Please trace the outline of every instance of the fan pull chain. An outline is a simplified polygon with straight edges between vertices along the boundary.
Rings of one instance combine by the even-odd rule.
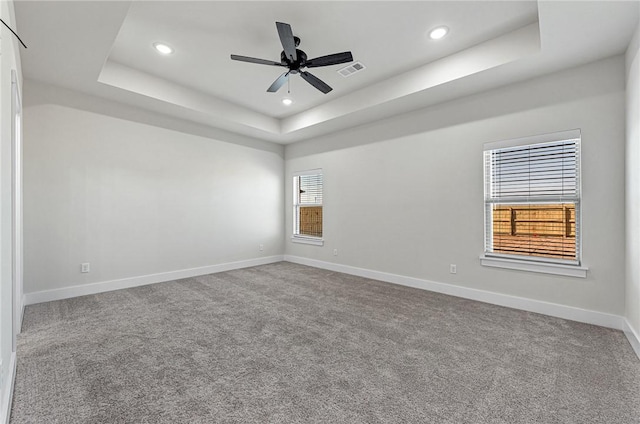
[[[291,78],[288,78],[287,80],[288,90],[288,94],[290,94],[290,84]]]

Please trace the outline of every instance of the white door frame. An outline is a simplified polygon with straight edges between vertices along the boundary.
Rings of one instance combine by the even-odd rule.
[[[11,146],[12,158],[12,263],[13,325],[13,351],[16,351],[17,336],[21,331],[23,311],[23,252],[22,245],[23,241],[22,222],[22,108],[20,91],[15,70],[12,70],[11,76],[12,84],[12,142]]]

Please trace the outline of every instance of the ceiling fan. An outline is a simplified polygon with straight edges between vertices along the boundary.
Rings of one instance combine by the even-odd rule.
[[[294,36],[290,25],[286,23],[276,22],[277,31],[284,50],[281,53],[281,61],[279,62],[231,54],[231,59],[246,62],[266,65],[287,67],[288,71],[279,76],[267,90],[267,92],[277,92],[288,80],[290,74],[299,74],[304,80],[323,93],[326,94],[333,89],[317,77],[302,69],[334,65],[354,61],[350,51],[332,54],[311,59],[307,59],[307,56],[305,52],[296,48],[300,43],[300,37]]]

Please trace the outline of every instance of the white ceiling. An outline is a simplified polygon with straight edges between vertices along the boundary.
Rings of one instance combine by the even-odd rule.
[[[25,77],[264,140],[288,143],[335,131],[504,84],[622,53],[630,40],[638,20],[638,2],[536,2],[474,1],[470,2],[336,1],[229,2],[209,1],[16,1],[17,28],[28,48],[21,53]],[[289,95],[285,84],[278,93],[266,93],[266,88],[282,73],[283,68],[231,61],[230,53],[278,61],[281,48],[274,22],[288,22],[302,41],[299,48],[312,57],[348,50],[368,68],[346,79],[336,72],[345,65],[316,68],[309,70],[335,89],[327,95],[322,94],[297,76],[292,76]],[[451,31],[442,41],[429,40],[428,31],[437,25],[447,25]],[[170,56],[157,55],[151,45],[158,40],[176,48]],[[285,95],[295,100],[288,108],[280,101]]]
[[[371,84],[422,65],[537,20],[536,2],[487,3],[452,2],[448,3],[420,2],[200,2],[161,3],[138,2],[132,4],[109,55],[109,60],[191,88],[276,118],[289,116]],[[291,96],[296,102],[288,108],[280,100],[288,94],[285,86],[276,94],[266,92],[267,87],[283,72],[282,68],[234,62],[228,57],[231,53],[279,61],[282,49],[275,26],[276,21],[291,23],[295,34],[302,39],[299,48],[307,53],[309,58],[351,50],[355,59],[365,64],[367,70],[349,78],[341,77],[336,71],[346,65],[319,68],[309,70],[334,88],[328,95],[322,94],[300,78],[291,78]],[[428,39],[427,30],[442,24],[443,16],[448,16],[446,23],[453,28],[465,28],[438,42]],[[176,49],[175,55],[160,56],[150,47],[154,41],[165,41]]]

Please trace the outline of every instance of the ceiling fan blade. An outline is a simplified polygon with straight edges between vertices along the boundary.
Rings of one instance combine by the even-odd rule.
[[[249,57],[231,54],[231,59],[234,60],[252,63],[259,64],[277,66],[286,66],[288,65],[282,63],[263,59]]]
[[[277,78],[267,90],[267,92],[271,92],[274,93],[278,91],[287,81],[289,77],[290,71],[287,71]]]
[[[304,71],[300,71],[300,74],[303,79],[323,93],[326,94],[332,90],[332,88],[321,80],[312,74],[308,72]]]
[[[297,58],[296,48],[294,36],[290,25],[286,23],[276,22],[277,29],[280,39],[282,45],[287,58],[292,62],[296,62]]]
[[[338,53],[315,58],[306,61],[305,66],[309,68],[325,66],[333,65],[338,64],[345,63],[353,61],[352,53],[350,51]]]

